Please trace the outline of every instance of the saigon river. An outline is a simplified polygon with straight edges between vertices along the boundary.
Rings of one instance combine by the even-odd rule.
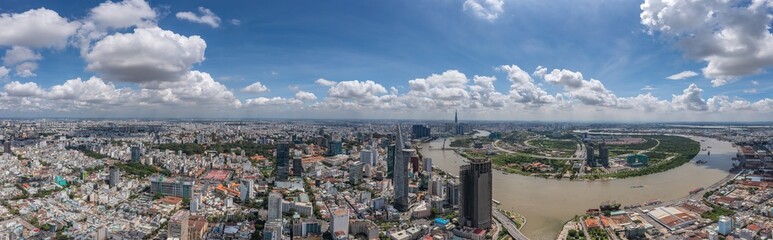
[[[604,201],[616,201],[623,205],[642,204],[649,200],[656,199],[667,201],[687,196],[690,190],[700,187],[708,187],[728,176],[736,150],[729,142],[703,137],[689,137],[701,143],[701,148],[711,152],[710,156],[702,150],[692,161],[674,169],[649,175],[615,180],[577,181],[550,179],[512,174],[505,174],[495,169],[493,179],[493,198],[501,202],[500,208],[520,213],[526,218],[527,224],[520,230],[531,239],[555,239],[565,222],[577,215],[584,214],[587,209],[596,208]],[[440,138],[428,143],[424,143],[420,151],[424,157],[432,158],[434,166],[453,175],[459,175],[459,166],[465,164],[465,158],[450,150],[442,150],[444,139]],[[706,160],[706,164],[696,164],[696,160]],[[645,186],[633,189],[632,186]],[[446,145],[450,144],[450,138]]]

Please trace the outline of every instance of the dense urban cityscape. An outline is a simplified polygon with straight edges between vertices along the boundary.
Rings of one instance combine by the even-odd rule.
[[[344,0],[183,1],[167,0],[0,0],[0,240],[514,240],[764,240],[773,238],[773,0],[647,0],[625,1],[577,0],[417,0],[360,1]]]
[[[728,238],[734,236],[743,239],[768,238],[773,230],[771,199],[773,134],[772,126],[752,125],[598,124],[518,122],[428,122],[275,120],[257,121],[207,121],[19,119],[0,121],[3,145],[0,231],[2,239],[394,239],[528,239],[520,230],[531,223],[516,201],[497,199],[494,171],[547,181],[608,182],[685,167],[722,168],[726,175],[720,180],[678,194],[676,199],[637,199],[639,203],[622,205],[619,198],[581,207],[589,210],[572,214],[562,229],[553,229],[560,239]],[[428,157],[432,151],[464,157],[465,162],[449,169],[448,160]],[[712,138],[727,146],[711,148],[704,138]],[[632,189],[656,188],[660,186],[631,185]],[[673,145],[693,145],[673,150]],[[523,189],[516,194],[535,194],[528,191]]]

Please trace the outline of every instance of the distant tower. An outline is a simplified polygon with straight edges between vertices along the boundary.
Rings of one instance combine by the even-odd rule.
[[[131,154],[131,158],[130,162],[133,163],[140,163],[140,154],[141,156],[140,147],[138,146],[131,146],[130,149]]]
[[[293,160],[293,175],[297,177],[302,177],[303,174],[302,159],[300,156],[295,156]]]
[[[596,165],[596,160],[594,154],[594,149],[592,145],[588,144],[586,144],[586,164],[590,167],[595,167]]]
[[[287,181],[289,173],[289,143],[284,141],[277,144],[276,153],[276,181]]]
[[[12,154],[11,145],[11,141],[9,140],[5,140],[4,142],[3,140],[3,145],[4,153],[11,154]]]
[[[109,177],[108,181],[109,185],[111,188],[116,186],[120,180],[120,173],[118,168],[114,166],[110,166],[109,169]]]
[[[607,144],[603,142],[599,144],[599,156],[598,163],[603,166],[605,167],[609,167],[609,162],[608,149],[606,145]]]
[[[458,113],[456,109],[455,111],[455,116],[454,123],[458,124]]]
[[[461,182],[461,187],[459,197],[460,220],[459,221],[461,225],[475,228],[490,229],[492,224],[491,215],[492,217],[492,174],[491,161],[488,159],[472,159],[468,165],[464,165],[460,167],[460,171],[459,178]]]

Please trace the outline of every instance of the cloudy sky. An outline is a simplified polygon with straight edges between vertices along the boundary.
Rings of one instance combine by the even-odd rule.
[[[330,1],[253,1],[225,4],[221,1],[47,1],[11,0],[0,3],[0,117],[306,118],[375,119],[451,119],[457,109],[462,120],[625,121],[768,121],[773,119],[773,37],[771,31],[773,0],[684,0],[607,1],[587,0],[528,1],[492,0]]]

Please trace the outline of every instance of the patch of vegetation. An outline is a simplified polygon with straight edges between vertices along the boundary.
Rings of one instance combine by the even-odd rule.
[[[649,136],[650,139],[657,139],[660,143],[652,152],[646,153],[650,158],[650,166],[632,170],[621,171],[601,176],[603,177],[625,178],[630,177],[641,176],[666,171],[680,166],[690,161],[697,155],[700,150],[700,143],[684,137],[660,135],[658,136]],[[665,156],[673,156],[670,160]]]
[[[577,142],[572,140],[563,140],[543,139],[530,140],[529,144],[536,147],[547,149],[557,150],[564,151],[575,151],[576,149]]]
[[[91,150],[86,147],[86,146],[81,145],[79,146],[66,146],[66,149],[71,150],[76,150],[81,152],[85,155],[96,159],[100,159],[107,158],[108,156]]]
[[[455,139],[450,143],[450,147],[463,147],[465,148],[470,147],[474,140],[470,138],[457,138],[459,139]]]
[[[204,149],[201,145],[193,143],[163,143],[165,144],[160,144],[156,146],[157,149],[164,150],[181,151],[187,155],[200,154],[204,153]]]
[[[125,173],[143,178],[147,177],[153,174],[158,173],[168,176],[171,175],[171,172],[165,169],[154,166],[139,164],[141,163],[118,163],[114,165]]]
[[[713,208],[709,211],[705,212],[701,215],[702,218],[709,219],[714,222],[718,221],[720,216],[731,216],[735,214],[735,212],[727,208],[721,207],[723,206],[712,204],[708,204]]]

